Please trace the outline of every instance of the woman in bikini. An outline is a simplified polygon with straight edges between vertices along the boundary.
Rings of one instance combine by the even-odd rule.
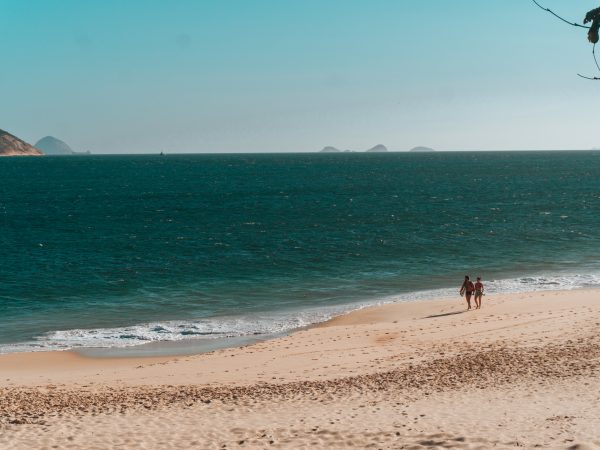
[[[475,299],[476,309],[480,309],[481,307],[482,298],[484,291],[484,286],[482,282],[481,281],[481,277],[477,277],[477,280],[474,286],[475,290],[474,301]]]
[[[461,296],[464,295],[466,299],[468,308],[466,309],[470,310],[471,308],[471,297],[474,291],[475,291],[475,287],[472,281],[471,282],[468,275],[466,275],[464,280],[459,292]]]

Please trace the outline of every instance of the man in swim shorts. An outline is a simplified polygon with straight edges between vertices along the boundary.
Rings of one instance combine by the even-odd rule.
[[[470,310],[471,308],[471,297],[474,291],[475,291],[475,287],[473,283],[470,279],[468,275],[466,275],[462,285],[459,292],[461,296],[464,295],[466,299],[468,308],[466,309]]]
[[[474,283],[475,293],[474,298],[476,306],[476,310],[481,308],[482,297],[484,292],[484,286],[482,282],[481,281],[481,277],[477,277],[477,280],[475,284]]]

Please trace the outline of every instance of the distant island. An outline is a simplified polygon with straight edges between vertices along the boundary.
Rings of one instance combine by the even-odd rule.
[[[437,151],[433,149],[428,147],[421,146],[417,146],[408,151],[411,152],[434,152]]]
[[[364,152],[371,153],[378,153],[389,152],[388,148],[382,144],[378,144]],[[324,153],[332,153],[351,152],[351,150],[341,150],[335,147],[331,146],[326,146],[319,152]],[[421,153],[428,152],[435,152],[436,150],[432,148],[423,146],[418,146],[409,150],[409,152]]]
[[[43,154],[40,150],[22,140],[11,134],[5,131],[0,129],[0,156],[42,156]]]
[[[35,147],[41,150],[44,154],[49,155],[72,155],[75,153],[70,146],[63,141],[51,136],[47,136],[37,141]]]
[[[63,141],[54,137],[50,136],[46,136],[38,141],[34,146],[39,149],[46,155],[64,155],[62,156],[71,155],[75,156],[80,155],[91,155],[90,151],[86,151],[80,152],[75,151],[67,144]]]
[[[332,146],[326,146],[319,152],[326,153],[338,153],[342,151]]]
[[[355,151],[350,150],[343,150],[343,151],[335,147],[331,146],[327,146],[320,150],[321,153],[338,153],[345,152],[343,153],[353,152]],[[365,151],[368,152],[387,152],[388,150],[384,145],[380,144],[379,144]]]
[[[386,146],[381,144],[379,144],[365,151],[368,152],[388,152],[388,150]]]

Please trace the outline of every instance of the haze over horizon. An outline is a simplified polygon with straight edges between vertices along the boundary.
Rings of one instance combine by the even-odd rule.
[[[266,0],[220,2],[183,0],[176,3],[152,1],[59,2],[0,0],[0,35],[3,43],[2,100],[0,127],[32,144],[45,135],[56,136],[77,150],[95,153],[144,153],[317,151],[327,145],[361,151],[383,142],[390,150],[405,150],[422,145],[441,150],[588,149],[600,146],[600,138],[589,131],[596,128],[598,83],[580,79],[576,74],[597,75],[585,31],[563,24],[528,1],[508,0],[501,2],[388,0],[362,1],[307,0],[301,3]],[[598,6],[598,0],[587,0],[573,4],[557,0],[548,0],[542,3],[570,20],[580,21],[588,10]]]

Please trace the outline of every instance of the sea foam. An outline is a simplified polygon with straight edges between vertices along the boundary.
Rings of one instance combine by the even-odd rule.
[[[292,310],[242,316],[228,316],[171,321],[143,323],[125,327],[63,330],[48,332],[36,337],[33,341],[0,346],[0,353],[32,351],[64,350],[82,348],[119,348],[142,345],[152,342],[164,342],[190,340],[203,341],[243,337],[268,338],[308,326],[324,322],[336,316],[366,307],[399,302],[420,301],[428,299],[458,298],[458,285],[454,287],[411,292],[407,293],[328,307],[318,307],[302,310]],[[585,288],[600,288],[600,274],[562,274],[549,276],[542,275],[484,281],[487,295],[539,291],[571,290]]]

